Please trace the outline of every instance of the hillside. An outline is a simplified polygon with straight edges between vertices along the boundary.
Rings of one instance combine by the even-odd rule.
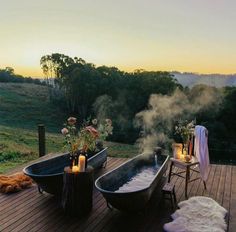
[[[17,128],[12,127],[8,127],[0,125],[0,174],[20,164],[25,163],[38,157],[38,145],[37,130],[28,130]],[[62,135],[58,134],[46,133],[46,152],[49,153],[61,152],[63,149],[62,142],[63,144],[63,139]]]
[[[177,79],[180,84],[184,86],[192,87],[195,85],[199,84],[203,84],[220,88],[220,87],[231,86],[236,86],[236,74],[229,75],[217,74],[204,74],[188,73],[172,72],[172,75],[173,73],[175,79]]]
[[[66,114],[61,111],[58,106],[52,104],[49,100],[49,96],[48,91],[46,86],[38,85],[34,84],[10,83],[0,83],[0,125],[4,125],[12,127],[24,128],[29,129],[37,129],[37,124],[42,123],[46,125],[47,131],[58,132],[62,126],[65,119],[67,117]]]

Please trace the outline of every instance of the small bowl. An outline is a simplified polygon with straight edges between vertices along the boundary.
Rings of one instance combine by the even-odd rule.
[[[188,162],[190,162],[191,158],[190,155],[186,155],[185,157],[185,161]]]

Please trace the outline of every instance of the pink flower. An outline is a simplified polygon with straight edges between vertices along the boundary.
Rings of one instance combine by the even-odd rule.
[[[71,126],[75,125],[75,124],[77,120],[75,117],[69,117],[67,120],[68,124]]]
[[[62,134],[65,135],[69,133],[68,129],[67,128],[63,128],[61,131]]]
[[[93,127],[92,126],[89,126],[85,127],[85,130],[90,131],[88,132],[92,134],[94,138],[97,138],[99,135],[98,131]]]

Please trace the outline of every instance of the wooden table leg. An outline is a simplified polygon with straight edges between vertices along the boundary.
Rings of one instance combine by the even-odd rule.
[[[185,186],[185,196],[186,200],[188,197],[187,197],[188,183],[190,176],[190,167],[188,166],[186,167],[186,171]]]
[[[172,172],[173,162],[171,161],[169,173],[168,178],[168,182],[170,182]]]
[[[175,190],[175,185],[173,189],[173,194],[174,198],[175,206],[177,206],[177,202]]]

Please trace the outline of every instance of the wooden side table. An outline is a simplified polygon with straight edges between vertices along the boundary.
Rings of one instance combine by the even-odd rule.
[[[185,196],[186,200],[188,198],[187,194],[188,188],[188,183],[189,183],[196,180],[201,179],[201,176],[193,179],[190,179],[190,171],[196,172],[199,173],[199,171],[192,168],[194,166],[199,165],[199,163],[197,159],[193,156],[190,162],[186,162],[179,159],[171,158],[170,161],[170,167],[168,179],[168,182],[170,182],[172,174],[173,175],[175,175],[185,179]],[[183,169],[183,171],[177,172],[173,172],[172,170],[173,166],[175,166],[181,169]],[[205,190],[206,189],[206,185],[205,181],[203,181],[204,185]],[[185,176],[181,175],[185,173]]]
[[[83,172],[73,173],[69,166],[64,169],[63,183],[62,202],[61,200],[62,206],[63,208],[66,213],[70,215],[82,216],[88,214],[91,210],[92,208],[93,190],[94,179],[93,174],[93,168],[89,166],[88,165],[85,172]]]

